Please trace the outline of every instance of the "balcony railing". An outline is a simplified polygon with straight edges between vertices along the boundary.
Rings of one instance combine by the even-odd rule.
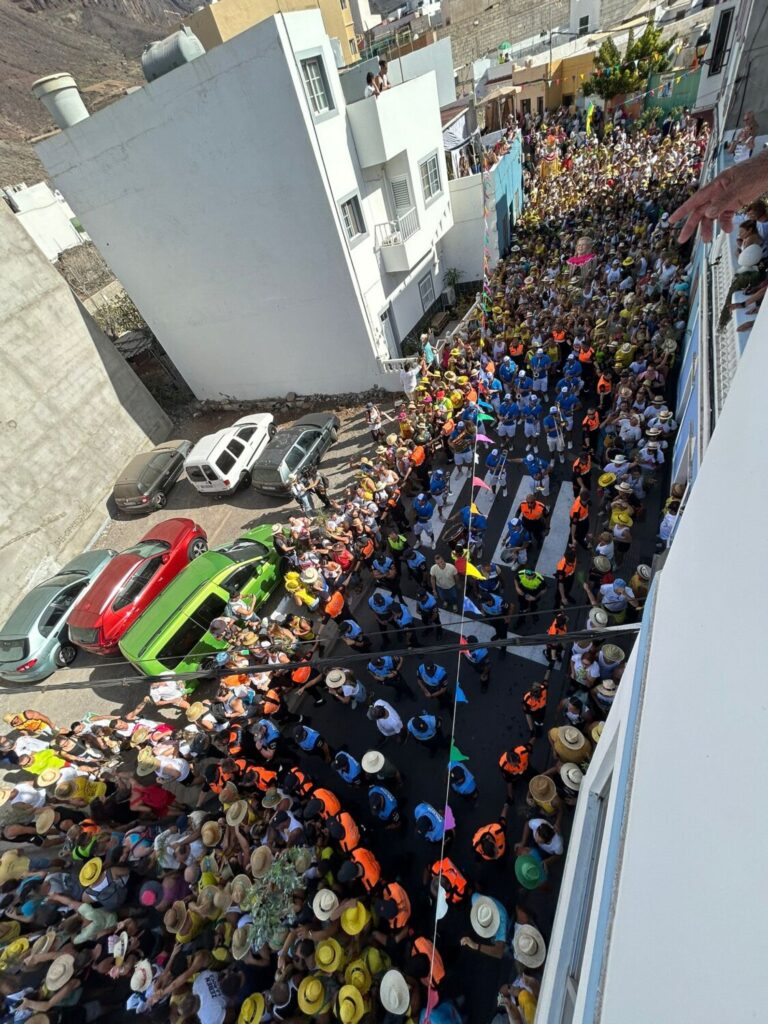
[[[377,250],[387,246],[402,244],[415,234],[419,227],[419,223],[416,208],[412,207],[404,213],[397,215],[395,220],[376,225],[375,232],[375,243]]]

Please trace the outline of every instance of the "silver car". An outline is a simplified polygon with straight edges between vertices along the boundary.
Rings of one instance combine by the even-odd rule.
[[[0,631],[0,679],[19,683],[38,682],[73,661],[78,650],[70,641],[67,630],[67,620],[78,599],[116,554],[112,549],[85,552],[63,566],[54,577],[41,583],[25,596]]]

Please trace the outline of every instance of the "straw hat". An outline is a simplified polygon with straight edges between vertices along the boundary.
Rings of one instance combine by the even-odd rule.
[[[338,689],[346,682],[346,674],[344,670],[340,668],[333,668],[326,674],[325,681],[329,689]]]
[[[323,980],[318,975],[307,975],[301,982],[298,989],[298,1002],[299,1008],[302,1012],[311,1016],[317,1015],[324,1005],[326,1000],[326,992]]]
[[[152,966],[149,960],[144,959],[137,962],[130,980],[130,987],[133,992],[144,992],[150,987],[152,980]]]
[[[624,660],[626,656],[624,651],[616,645],[611,643],[607,643],[602,645],[600,652],[603,662],[607,665],[618,665]]]
[[[602,734],[605,723],[601,721],[593,724],[590,729],[590,737],[593,743],[597,744]]]
[[[328,974],[333,974],[341,967],[344,956],[342,948],[338,941],[333,938],[328,938],[320,942],[315,949],[315,959],[318,969]]]
[[[54,794],[56,798],[62,799],[66,799],[72,795],[75,791],[75,782],[71,779],[66,779],[58,782],[55,787]]]
[[[44,807],[36,818],[35,825],[36,833],[41,836],[47,834],[54,822],[55,818],[55,810],[51,807]]]
[[[250,864],[252,876],[256,879],[264,877],[271,868],[274,858],[272,850],[267,846],[261,845],[252,852],[250,860]]]
[[[306,847],[303,847],[296,850],[294,861],[293,860],[294,867],[298,874],[302,874],[310,869],[312,865],[312,853],[310,849]]]
[[[45,788],[55,784],[61,779],[61,773],[60,769],[54,768],[44,768],[37,777],[37,786],[41,788]]]
[[[354,985],[363,995],[367,994],[372,984],[372,977],[367,965],[363,959],[359,958],[347,964],[344,976],[345,982],[350,985]]]
[[[222,826],[216,821],[206,821],[201,828],[201,837],[204,844],[208,847],[214,847],[221,841],[223,834]]]
[[[14,791],[12,788],[2,788],[0,791],[0,806],[2,806],[10,800],[12,795]]]
[[[570,726],[563,726],[558,728],[558,740],[565,748],[571,751],[576,751],[580,750],[584,743],[585,739],[583,735],[577,728]]]
[[[265,1001],[264,996],[260,993],[254,993],[246,997],[241,1006],[237,1020],[237,1024],[259,1024],[265,1012]]]
[[[248,805],[247,801],[243,799],[239,799],[228,807],[226,814],[226,823],[230,826],[239,826],[248,814]]]
[[[556,796],[556,788],[550,776],[538,775],[529,780],[529,792],[532,799],[539,804],[551,804]]]
[[[374,775],[382,770],[385,763],[385,757],[380,751],[374,750],[370,750],[364,754],[361,763],[363,770],[368,774]]]
[[[272,809],[280,802],[281,798],[279,791],[274,787],[269,787],[266,791],[261,801],[261,806],[266,809]]]
[[[186,711],[186,717],[191,722],[196,722],[206,713],[208,709],[204,703],[198,701],[193,703],[192,703]]]
[[[560,773],[560,777],[566,789],[572,792],[578,792],[583,780],[583,773],[578,765],[571,763],[561,764]]]
[[[650,566],[645,564],[638,564],[636,571],[638,576],[643,580],[647,582],[651,579],[652,574],[652,570]]]
[[[513,941],[513,950],[515,959],[524,966],[533,969],[540,967],[546,958],[546,946],[542,935],[535,927],[529,924],[516,925]]]
[[[45,978],[44,985],[49,992],[54,992],[60,989],[73,977],[75,960],[73,955],[69,954],[62,954],[53,960],[48,968]]]
[[[51,928],[42,935],[37,938],[32,945],[30,950],[33,955],[43,954],[49,952],[53,947],[57,938],[57,934],[55,930]]]
[[[591,746],[589,742],[577,728],[569,725],[551,730],[550,735],[552,737],[554,749],[557,756],[562,762],[568,762],[579,763],[590,756]]]
[[[25,956],[30,948],[30,944],[29,939],[25,936],[21,936],[16,938],[2,949],[2,963],[4,967],[10,963],[18,960]]]
[[[370,920],[370,914],[364,904],[358,901],[353,906],[348,908],[342,913],[341,920],[341,925],[344,932],[351,936],[358,935],[366,926]]]
[[[529,854],[516,857],[515,866],[515,874],[518,881],[524,888],[531,890],[536,889],[546,879],[546,872],[542,863],[539,857]]]
[[[609,618],[608,614],[603,608],[593,607],[590,611],[588,617],[589,624],[592,628],[599,629],[607,628],[609,622]]]
[[[129,937],[126,931],[121,931],[117,937],[112,951],[112,955],[115,961],[118,966],[122,965],[129,947],[130,941]]]
[[[346,984],[340,990],[337,997],[337,1007],[336,1012],[341,1024],[356,1024],[364,1016],[366,1008],[362,993],[354,985]]]
[[[332,913],[339,905],[338,897],[330,889],[324,888],[318,891],[313,899],[312,908],[316,918],[321,921],[325,921],[329,920]]]
[[[79,880],[80,884],[83,888],[87,888],[96,882],[102,874],[103,868],[103,860],[99,857],[93,857],[84,864],[79,873]]]
[[[175,934],[179,931],[184,921],[186,914],[186,906],[183,900],[176,900],[166,912],[163,919],[164,926],[168,932]]]
[[[614,484],[617,478],[615,474],[611,472],[606,472],[599,475],[597,483],[600,488],[604,489]]]
[[[386,972],[380,981],[379,996],[382,1005],[387,1012],[399,1016],[404,1016],[408,1010],[410,1003],[410,991],[404,975],[398,970],[393,969]]]
[[[154,773],[159,766],[159,762],[154,756],[150,748],[145,747],[140,750],[137,762],[136,773],[139,777],[144,777]]]
[[[238,927],[233,931],[231,941],[231,949],[233,958],[238,961],[242,960],[247,954],[251,946],[250,931],[248,927]]]
[[[470,914],[470,921],[473,928],[478,935],[483,938],[489,938],[497,933],[500,923],[500,912],[494,900],[489,897],[480,895],[473,902]]]
[[[195,903],[198,910],[202,915],[208,918],[218,917],[215,901],[215,896],[218,890],[216,885],[212,884],[206,884],[200,890]]]
[[[239,906],[245,899],[252,885],[252,881],[246,874],[240,873],[233,878],[230,886],[232,903]]]
[[[600,682],[596,688],[595,692],[606,698],[613,699],[617,693],[618,687],[618,683],[612,679],[605,679]]]
[[[145,743],[150,736],[150,730],[145,726],[138,726],[132,732],[129,740],[129,744],[134,747],[140,746],[141,744]]]

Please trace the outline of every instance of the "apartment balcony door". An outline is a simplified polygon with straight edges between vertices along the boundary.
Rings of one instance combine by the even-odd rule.
[[[390,306],[380,313],[380,320],[383,334],[387,344],[390,358],[400,358],[400,352],[396,334],[396,328]]]

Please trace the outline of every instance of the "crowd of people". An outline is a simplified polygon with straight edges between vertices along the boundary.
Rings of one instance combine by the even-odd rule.
[[[0,1023],[91,1021],[132,1012],[172,1023],[423,1021],[450,1024],[481,1019],[462,995],[471,955],[499,958],[504,972],[494,1020],[532,1024],[546,952],[545,928],[533,896],[553,890],[581,780],[620,684],[628,645],[600,635],[605,626],[638,621],[652,579],[649,559],[639,562],[634,531],[654,497],[662,507],[657,546],[668,544],[679,510],[681,489],[661,492],[675,431],[674,368],[687,317],[688,269],[668,230],[669,215],[694,189],[705,139],[688,126],[671,138],[641,132],[567,150],[568,167],[534,187],[510,252],[487,283],[482,314],[442,346],[425,335],[417,364],[403,372],[404,398],[392,412],[366,407],[371,444],[345,493],[305,489],[295,495],[301,513],[273,529],[291,608],[268,617],[237,593],[210,631],[228,646],[205,667],[218,678],[210,697],[171,677],[151,683],[147,698],[129,713],[59,725],[32,709],[8,717],[0,757],[14,779],[0,791],[3,849],[0,859]],[[504,687],[526,728],[498,752],[497,793],[483,793],[451,735],[460,689],[483,693],[507,676],[515,631],[542,636],[547,665],[526,691]],[[399,753],[407,742],[422,768],[445,771],[446,792],[463,805],[488,809],[469,846],[459,843],[450,806],[407,802]],[[486,544],[487,519],[476,506],[477,474],[502,499],[518,466],[530,480],[530,490],[505,526],[502,556],[495,564]],[[571,481],[570,532],[553,580],[536,571],[536,559],[548,531],[550,484]],[[402,872],[397,846],[415,836],[419,843],[418,884]],[[358,715],[374,724],[378,742],[354,754]],[[324,736],[308,712],[324,705],[331,727]],[[482,643],[472,631],[474,621],[493,626],[493,639]],[[461,640],[443,629],[448,613],[461,620]],[[564,635],[586,618],[586,635],[572,643]],[[560,126],[542,126],[544,144]],[[483,715],[482,699],[467,714]]]

